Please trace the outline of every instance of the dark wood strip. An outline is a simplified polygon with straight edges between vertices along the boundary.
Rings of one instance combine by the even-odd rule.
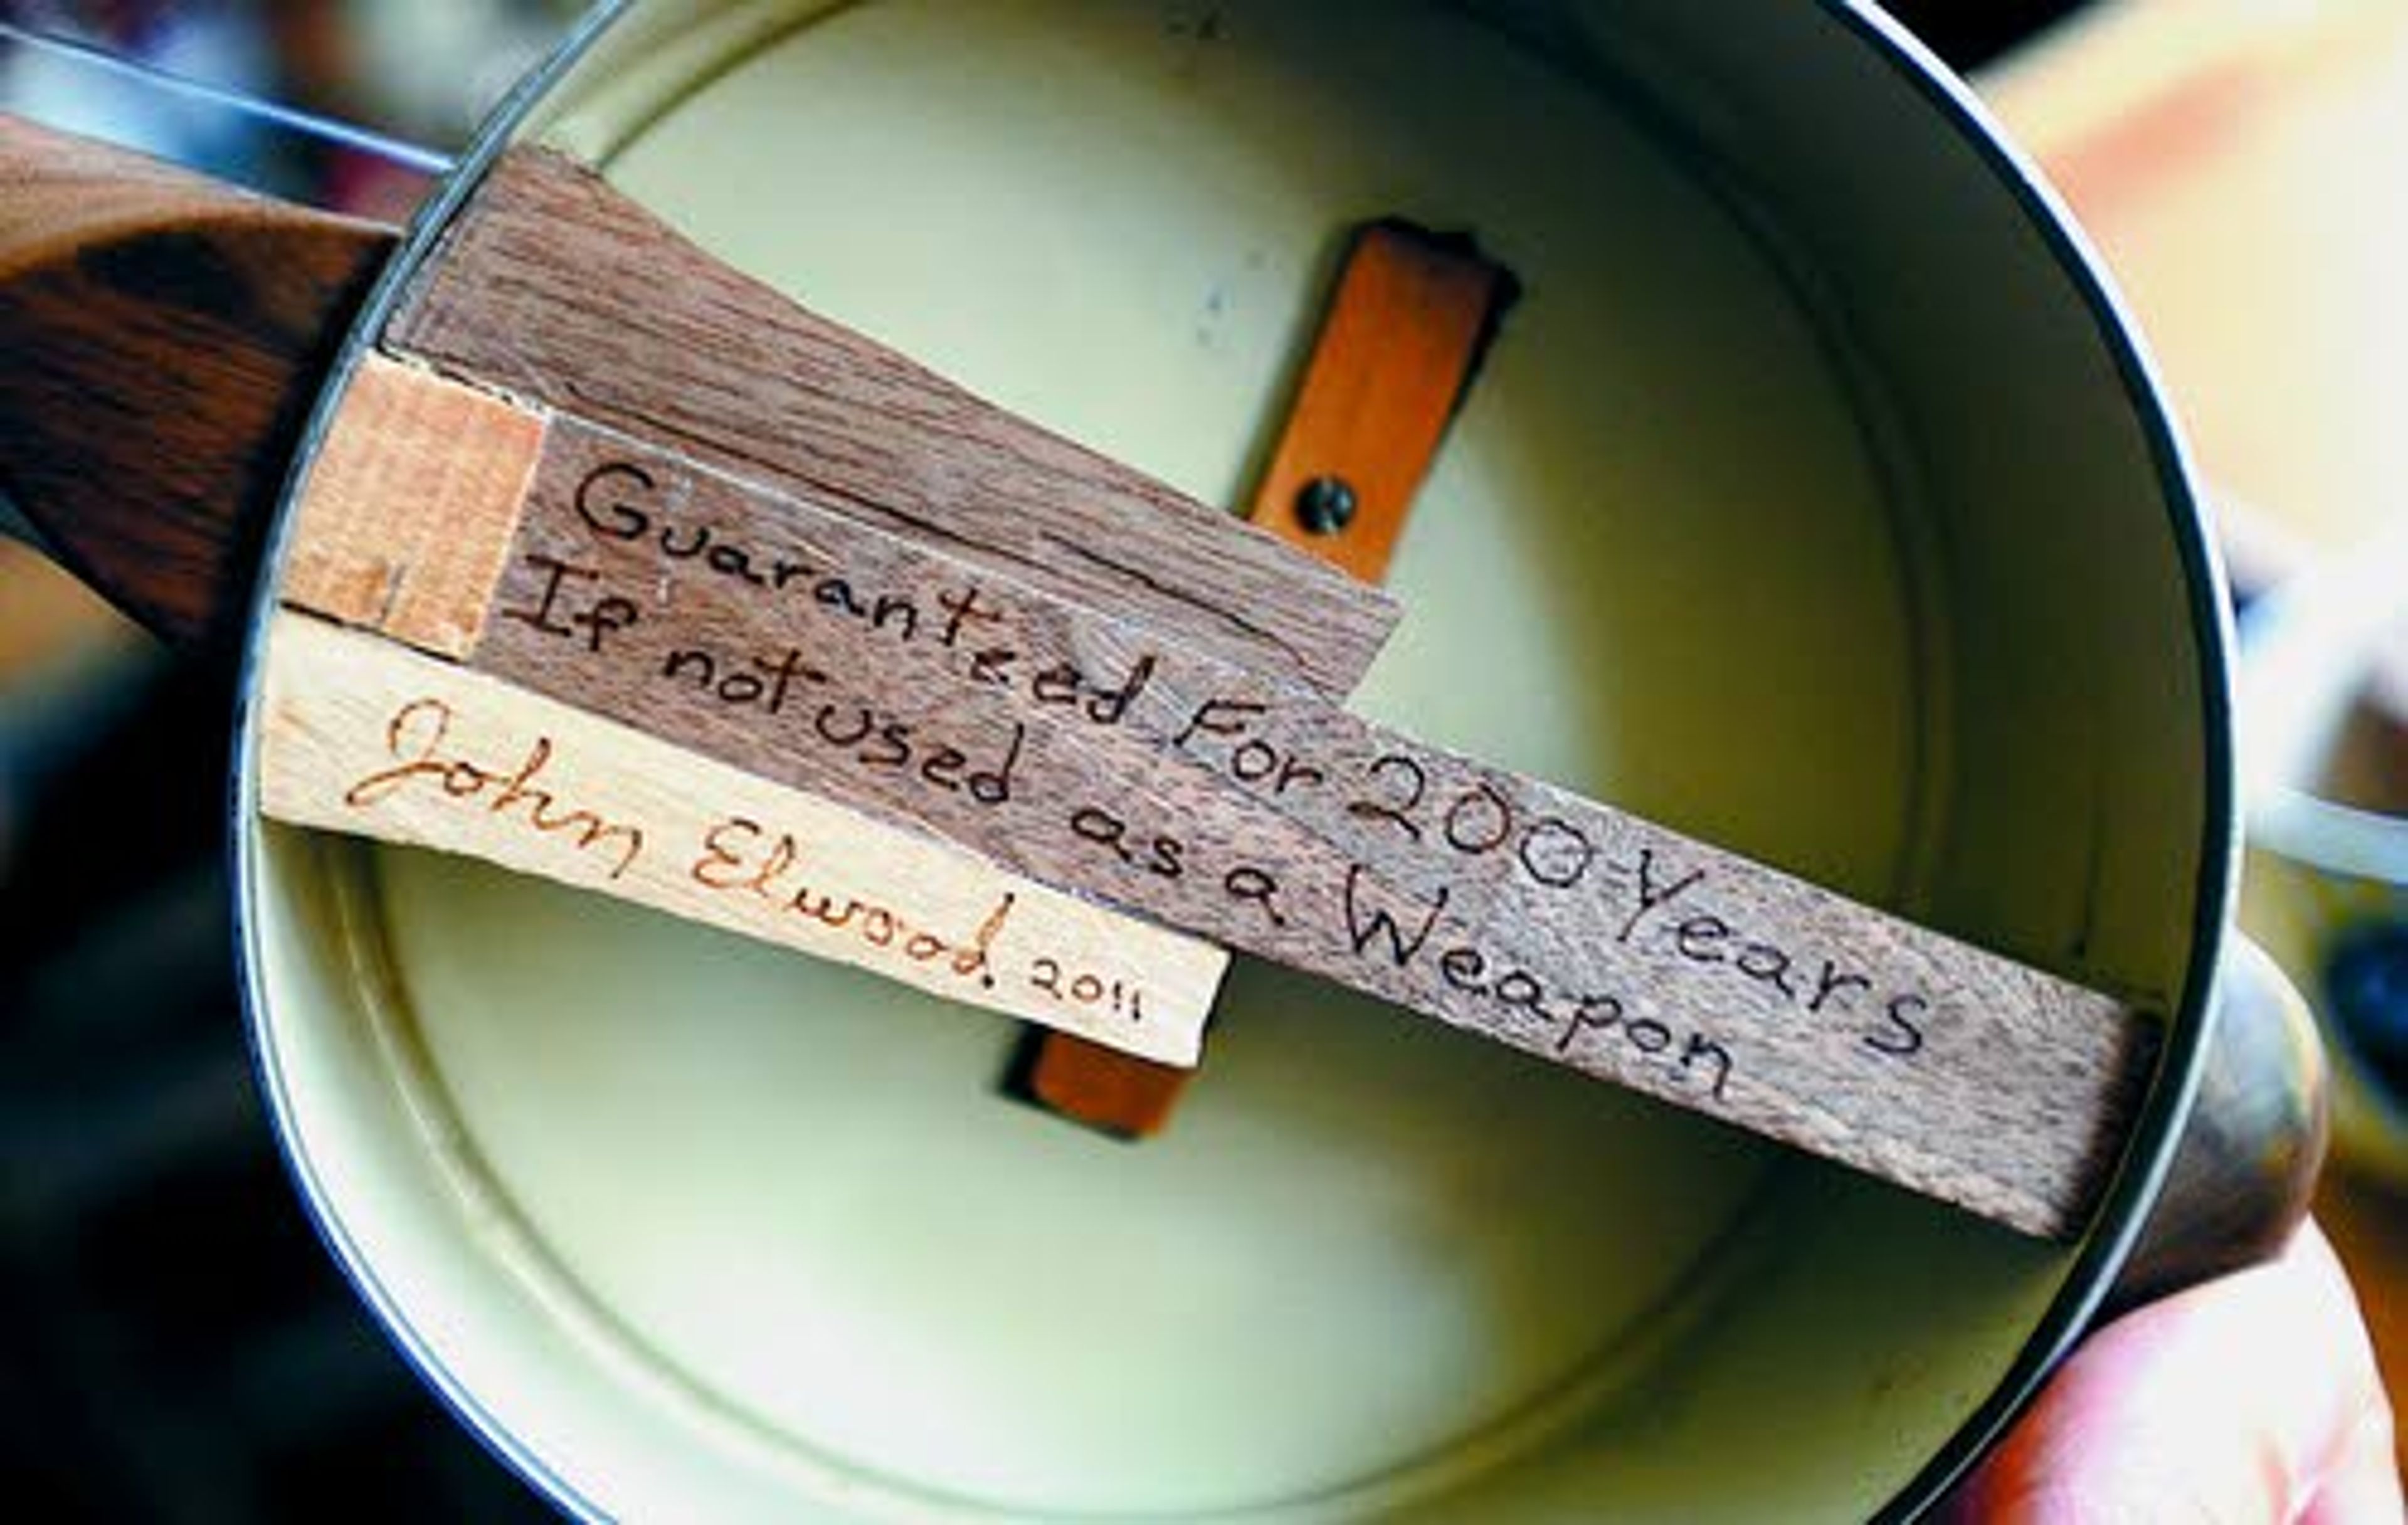
[[[966,562],[1141,625],[1177,632],[1200,650],[1339,695],[1352,690],[1398,619],[1393,602],[1222,512],[989,404],[898,353],[817,315],[710,256],[580,165],[545,150],[508,153],[488,177],[389,327],[388,345],[512,395],[575,412],[874,526],[939,544]]]
[[[2151,1026],[2125,1005],[1555,787],[1430,747],[1357,719],[1303,686],[1252,671],[803,501],[777,496],[564,415],[552,419],[535,486],[473,666],[759,773],[953,841],[1033,878],[1348,985],[1540,1056],[1780,1138],[2038,1234],[2075,1232],[2112,1159],[2151,1051]]]

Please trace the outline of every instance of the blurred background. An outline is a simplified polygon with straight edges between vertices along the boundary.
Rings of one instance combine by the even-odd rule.
[[[222,848],[229,676],[159,650],[23,548],[0,537],[0,1473],[14,1515],[48,1520],[219,1521],[548,1518],[543,1507],[456,1427],[367,1323],[289,1189],[252,1086],[235,991]],[[1892,10],[1977,84],[2068,196],[2131,296],[2197,446],[2243,594],[2297,582],[2408,522],[2408,429],[2388,421],[2408,383],[2408,0],[1900,0]],[[0,0],[0,22],[160,69],[203,87],[181,91],[0,35],[0,106],[306,202],[400,221],[430,185],[427,156],[286,129],[215,95],[280,103],[443,155],[580,8],[566,0],[131,0],[86,4]],[[2399,856],[2314,861],[2329,833],[2252,872],[2251,914],[2332,1017],[2351,1112],[2321,1209],[2351,1261],[2392,1374],[2408,1363],[2408,929]],[[2375,680],[2319,777],[2352,813],[2397,827],[2408,795],[2408,686]],[[2388,597],[2408,615],[2408,557]]]
[[[165,654],[21,546],[0,537],[0,1475],[12,1518],[190,1524],[325,1520],[551,1520],[552,1512],[452,1420],[371,1324],[302,1214],[254,1091],[236,992],[223,854],[229,675]],[[481,114],[580,8],[545,0],[103,0],[86,5],[0,0],[0,22],[134,59],[220,91],[322,113],[441,153],[463,144]],[[432,181],[389,155],[280,129],[251,113],[0,37],[0,108],[130,146],[280,195],[397,222]]]

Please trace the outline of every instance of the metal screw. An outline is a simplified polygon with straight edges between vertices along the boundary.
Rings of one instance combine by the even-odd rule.
[[[1353,487],[1341,478],[1325,475],[1309,481],[1299,492],[1295,502],[1295,511],[1299,522],[1310,533],[1320,535],[1334,534],[1345,528],[1357,512],[1358,502]]]

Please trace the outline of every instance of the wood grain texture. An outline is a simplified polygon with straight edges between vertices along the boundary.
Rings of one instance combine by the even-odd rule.
[[[1454,410],[1518,284],[1504,267],[1481,256],[1466,239],[1443,237],[1408,224],[1387,222],[1365,225],[1352,237],[1292,405],[1248,514],[1249,521],[1364,582],[1382,581]],[[1143,1139],[1163,1129],[1195,1072],[1155,1064],[1067,1034],[1047,1033],[1025,1066],[1025,1086],[1035,1100],[1066,1116],[1116,1136]],[[1354,504],[1353,517],[1334,529],[1309,525],[1298,506],[1308,484],[1323,479],[1344,483]]]
[[[1033,879],[1372,993],[1528,1052],[1766,1133],[2037,1234],[2076,1232],[2115,1153],[2154,1048],[2154,1026],[2133,1008],[1547,784],[1420,744],[1338,710],[1313,690],[1259,673],[569,416],[557,415],[474,666],[509,683],[578,705],[767,778],[945,838]]]
[[[200,640],[229,630],[241,619],[259,546],[280,495],[294,442],[342,333],[393,243],[391,230],[251,196],[138,156],[0,115],[0,484],[68,567],[139,621],[169,639]]]
[[[380,355],[369,355],[351,377],[339,410],[311,467],[296,510],[298,519],[278,592],[283,602],[381,634],[437,655],[464,657],[476,642],[541,452],[543,420],[490,396]]]
[[[458,853],[871,971],[943,997],[1125,1046],[1165,1063],[1190,1064],[1226,957],[1206,944],[1143,926],[1006,873],[948,847],[745,773],[663,741],[362,632],[289,611],[276,617],[265,669],[260,753],[262,808],[275,819]]]
[[[815,315],[709,256],[580,165],[544,150],[508,153],[489,174],[388,330],[388,346],[519,396],[565,409],[874,525],[939,541],[968,563],[1143,625],[1182,631],[1203,651],[1338,694],[1349,691],[1395,626],[1393,603],[1256,531],[1232,533],[1229,518],[1126,468],[993,407],[897,353]]]

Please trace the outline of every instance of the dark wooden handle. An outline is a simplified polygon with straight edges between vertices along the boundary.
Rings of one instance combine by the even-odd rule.
[[[2111,1310],[2131,1307],[2278,1256],[2307,1214],[2327,1148],[2328,1083],[2320,1038],[2308,1006],[2272,959],[2253,943],[2236,939],[2223,961],[2209,1047],[2196,1102],[2138,1246],[2110,1295]]]
[[[392,229],[255,196],[131,153],[0,114],[0,487],[62,562],[134,617],[169,640],[202,640],[238,618],[265,525],[280,496],[293,444],[341,336],[394,241]]]

